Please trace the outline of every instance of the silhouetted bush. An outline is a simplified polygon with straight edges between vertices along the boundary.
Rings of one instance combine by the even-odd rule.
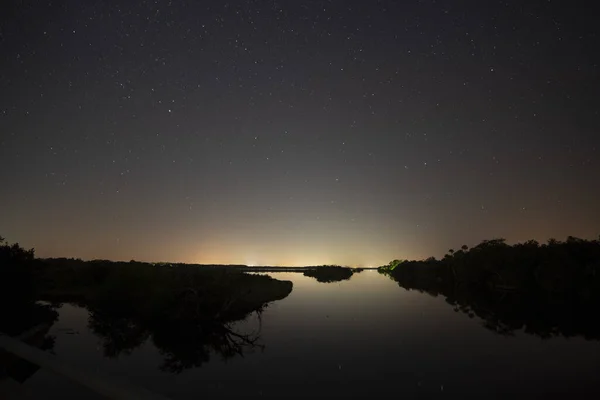
[[[355,272],[360,272],[360,270],[352,270],[354,269],[339,266],[323,265],[309,270],[304,272],[303,275],[314,278],[319,282],[324,283],[328,283],[337,282],[345,280],[349,280]]]

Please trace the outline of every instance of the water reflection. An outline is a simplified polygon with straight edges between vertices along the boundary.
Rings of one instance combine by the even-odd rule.
[[[9,303],[3,302],[0,308],[0,333],[15,337],[34,347],[53,352],[56,336],[48,334],[53,324],[58,320],[59,314],[57,310],[59,306],[36,302],[27,301]],[[0,371],[4,371],[8,377],[20,383],[24,382],[39,370],[38,366],[0,348]]]
[[[596,302],[582,302],[575,298],[566,299],[540,295],[539,293],[527,293],[505,290],[494,290],[461,286],[435,287],[420,284],[397,275],[392,277],[401,288],[428,294],[435,297],[444,295],[446,303],[450,305],[455,312],[464,314],[470,318],[479,317],[483,327],[500,335],[511,336],[520,331],[545,339],[558,336],[569,337],[580,336],[588,340],[600,340],[600,322],[594,316],[600,305]]]
[[[167,372],[180,373],[187,369],[199,367],[210,361],[212,353],[225,359],[241,356],[255,349],[261,349],[265,346],[259,343],[262,323],[261,316],[264,306],[247,316],[244,320],[258,320],[258,327],[250,331],[240,328],[239,321],[172,321],[168,323],[145,324],[131,317],[116,316],[106,312],[90,311],[88,322],[88,327],[99,339],[105,357],[116,358],[122,355],[129,355],[136,349],[142,346],[147,340],[151,340],[154,347],[159,351],[163,358],[159,369]]]
[[[225,360],[244,355],[256,349],[264,349],[264,344],[259,343],[260,338],[261,316],[262,310],[258,310],[255,315],[259,322],[259,328],[253,331],[247,331],[241,330],[229,324],[214,323],[209,325],[189,327],[178,327],[174,329],[167,327],[157,330],[153,334],[153,343],[165,358],[160,367],[161,370],[175,373],[179,373],[186,369],[199,367],[210,360],[211,352]]]
[[[132,337],[142,337],[151,329],[151,336],[141,340],[121,341],[128,350],[115,357],[105,357],[105,337],[92,330],[88,313],[70,306],[63,307],[60,320],[53,332],[58,335],[57,354],[73,364],[96,368],[127,377],[136,383],[175,399],[195,398],[200,396],[220,398],[227,397],[259,398],[270,397],[302,398],[332,396],[373,398],[400,391],[408,398],[432,398],[457,396],[495,398],[528,398],[561,392],[575,396],[578,390],[600,395],[600,388],[595,383],[600,357],[598,342],[557,338],[543,341],[534,336],[513,332],[514,337],[499,336],[481,328],[479,317],[465,318],[453,311],[441,296],[433,297],[399,287],[394,281],[373,271],[366,271],[336,285],[324,285],[300,273],[270,273],[273,278],[293,281],[294,289],[285,299],[271,303],[260,315],[254,314],[245,320],[228,326],[235,334],[258,334],[258,341],[248,346],[242,341],[242,358],[234,345],[231,352],[218,350],[222,337],[213,340],[202,336],[208,328],[190,333],[176,325],[166,325],[164,331],[119,320],[103,321],[114,332],[130,332]],[[82,335],[64,335],[59,332],[64,328],[76,328]],[[116,333],[110,338],[112,347],[125,333]],[[99,338],[101,346],[98,352],[96,345]],[[168,364],[172,355],[175,365]]]
[[[105,356],[111,358],[116,358],[122,355],[128,355],[143,344],[150,337],[151,333],[138,322],[131,318],[120,316],[114,316],[109,313],[104,313],[96,311],[90,311],[88,321],[88,328],[99,337],[102,349]]]
[[[580,336],[589,340],[600,340],[600,320],[594,317],[600,306],[600,241],[586,241],[570,237],[566,242],[550,241],[548,245],[540,245],[533,241],[510,246],[501,239],[485,241],[470,250],[465,246],[457,252],[451,251],[443,260],[429,259],[421,261],[405,261],[395,260],[388,266],[380,268],[379,272],[389,277],[405,290],[415,290],[435,297],[441,295],[454,310],[471,318],[476,316],[480,318],[484,327],[500,335],[511,336],[520,331],[545,339],[558,336],[569,337]]]
[[[199,268],[183,265],[175,267],[156,266],[142,263],[116,263],[101,261],[85,263],[75,260],[71,264],[45,265],[46,281],[50,282],[43,293],[44,298],[71,303],[89,311],[87,328],[99,338],[99,344],[105,357],[115,359],[123,355],[130,355],[149,342],[162,356],[160,370],[177,373],[206,364],[214,354],[226,360],[260,347],[260,315],[268,303],[286,298],[294,288],[290,281],[280,281],[267,276],[253,276],[233,269],[221,268]],[[258,322],[258,329],[248,331],[237,327],[239,321],[248,320],[252,315]]]

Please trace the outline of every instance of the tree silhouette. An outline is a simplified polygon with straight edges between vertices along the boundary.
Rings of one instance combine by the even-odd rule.
[[[354,269],[337,266],[321,266],[304,272],[303,275],[314,278],[319,282],[324,283],[330,283],[337,282],[345,280],[349,280],[355,272],[361,272],[362,270],[358,269]]]
[[[600,240],[585,240],[570,236],[563,242],[551,238],[544,246],[533,240],[509,246],[503,238],[483,241],[470,249],[465,245],[451,256],[447,254],[442,260],[406,261],[395,268],[381,267],[380,272],[389,276],[405,289],[416,289],[436,296],[442,294],[457,311],[482,318],[485,327],[501,334],[510,334],[518,329],[545,338],[558,335],[571,336],[579,335],[587,338],[600,339],[600,321],[591,317],[600,307]]]
[[[225,268],[207,268],[178,265],[174,267],[135,262],[112,262],[101,260],[86,262],[79,260],[60,261],[45,260],[43,270],[47,284],[45,298],[78,303],[89,310],[88,327],[98,336],[105,356],[113,358],[128,355],[150,339],[164,357],[160,369],[176,373],[186,369],[202,366],[214,353],[225,359],[242,355],[252,349],[262,347],[258,342],[260,332],[245,333],[234,328],[233,323],[261,311],[269,302],[284,298],[292,291],[292,282],[280,281],[264,275],[252,275]]]
[[[19,336],[21,340],[33,346],[46,350],[52,350],[55,341],[53,336],[48,335],[48,331],[58,318],[58,314],[53,305],[44,305],[36,302],[39,294],[34,280],[35,276],[34,249],[26,250],[17,243],[9,244],[4,237],[0,237],[0,333],[12,336]],[[24,381],[37,371],[38,367],[19,358],[7,355],[3,361],[3,367],[8,371],[8,375],[20,382]]]
[[[0,239],[0,332],[16,335],[41,323],[51,325],[57,318],[56,305],[67,301],[89,310],[88,327],[99,337],[105,357],[114,357],[129,354],[148,340],[152,340],[164,357],[162,368],[167,371],[176,372],[201,365],[215,353],[226,359],[241,355],[255,348],[263,348],[259,343],[260,329],[249,333],[240,331],[232,324],[256,313],[260,322],[260,313],[268,303],[288,296],[294,286],[288,281],[280,281],[265,275],[252,275],[232,269],[213,266],[203,267],[178,264],[153,264],[138,262],[113,262],[105,260],[83,261],[79,259],[35,259],[33,250],[25,250],[17,244],[11,245]],[[52,346],[52,337],[45,337],[38,346]],[[41,305],[35,301],[42,299],[48,301],[52,305]]]

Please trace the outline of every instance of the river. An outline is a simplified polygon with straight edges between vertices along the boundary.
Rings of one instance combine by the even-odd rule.
[[[153,338],[141,338],[139,346],[107,354],[105,341],[90,328],[88,310],[65,303],[59,310],[59,319],[48,333],[56,338],[53,351],[60,359],[82,369],[119,376],[135,384],[175,399],[206,399],[227,397],[258,398],[368,397],[439,398],[447,397],[524,398],[600,395],[600,384],[597,379],[600,368],[600,342],[560,337],[544,339],[519,331],[510,336],[504,336],[486,329],[479,318],[456,312],[443,298],[404,289],[384,275],[370,270],[356,274],[349,280],[333,283],[320,283],[299,273],[268,273],[274,278],[293,281],[293,290],[287,298],[270,304],[259,317],[255,314],[234,326],[236,332],[257,332],[257,342],[224,359],[221,353],[211,350],[208,358],[197,367],[186,367],[186,362],[174,364],[183,368],[165,368],[165,358],[174,357],[155,345]],[[198,350],[189,349],[189,355],[192,360]]]

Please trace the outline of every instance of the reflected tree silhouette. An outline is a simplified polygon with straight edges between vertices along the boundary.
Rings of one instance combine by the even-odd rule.
[[[128,317],[112,315],[111,313],[107,312],[90,311],[88,319],[88,326],[100,339],[104,355],[110,358],[116,358],[120,355],[129,355],[137,348],[144,344],[150,336],[150,332],[133,319]]]
[[[264,275],[253,275],[225,269],[206,269],[182,266],[170,267],[125,263],[102,262],[91,265],[84,263],[72,273],[62,265],[56,269],[49,267],[52,285],[47,294],[52,299],[55,293],[64,301],[75,302],[89,311],[88,327],[99,339],[105,356],[113,358],[130,354],[150,339],[165,358],[160,368],[173,373],[179,373],[186,369],[198,367],[210,360],[212,353],[225,359],[240,356],[255,348],[261,348],[259,341],[260,331],[247,333],[235,322],[246,320],[251,315],[256,315],[259,322],[262,311],[269,302],[285,298],[292,291],[292,282],[280,281]]]
[[[210,320],[159,320],[146,324],[133,317],[116,316],[106,312],[90,311],[88,326],[99,338],[102,346],[104,355],[110,358],[116,358],[122,355],[128,355],[150,339],[163,356],[163,361],[159,369],[167,372],[180,373],[186,369],[200,367],[211,359],[211,354],[215,354],[225,359],[241,356],[255,349],[263,349],[265,345],[259,344],[262,321],[261,317],[264,306],[248,315],[245,319],[254,314],[258,322],[258,329],[246,334],[241,328],[234,327],[236,321]]]
[[[17,244],[10,245],[0,237],[0,332],[15,335],[44,322],[45,333],[58,317],[56,306],[66,301],[84,307],[89,311],[88,326],[99,338],[105,356],[113,358],[129,354],[150,339],[164,356],[163,370],[178,373],[186,369],[200,366],[209,360],[213,353],[225,359],[241,356],[251,350],[264,348],[259,342],[262,310],[271,302],[287,297],[294,287],[290,281],[280,281],[268,276],[247,274],[234,268],[163,263],[115,262],[104,260],[83,261],[79,259],[35,259],[33,250],[25,250]],[[259,330],[247,333],[236,323],[247,319],[251,315],[255,315],[259,324]],[[54,340],[35,335],[38,347],[51,347]],[[37,300],[44,300],[50,304],[40,304]]]
[[[211,354],[217,355],[226,360],[236,357],[242,357],[246,354],[257,349],[264,350],[264,345],[259,343],[261,322],[258,330],[244,334],[241,328],[234,328],[231,323],[215,322],[191,326],[180,326],[175,329],[159,329],[154,331],[152,336],[154,345],[158,348],[164,358],[163,362],[160,367],[161,370],[175,373],[179,373],[187,369],[199,367],[211,360]],[[262,310],[257,310],[255,314],[260,322]]]
[[[520,331],[543,338],[581,336],[587,339],[600,340],[600,322],[595,316],[600,307],[600,240],[585,240],[569,236],[565,242],[552,239],[542,245],[532,240],[510,246],[502,239],[485,240],[470,249],[464,244],[460,250],[450,252],[441,260],[407,261],[379,268],[379,272],[388,276],[406,290],[417,290],[434,296],[443,295],[454,310],[472,317],[479,316],[485,328],[502,335],[512,335]]]

